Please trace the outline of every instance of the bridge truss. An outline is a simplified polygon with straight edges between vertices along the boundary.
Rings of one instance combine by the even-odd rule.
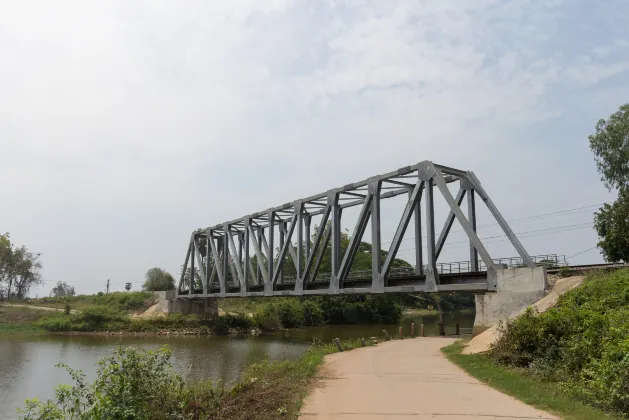
[[[425,161],[389,173],[371,178],[204,229],[195,230],[191,236],[177,290],[177,298],[227,297],[396,292],[481,291],[495,291],[498,265],[491,257],[476,232],[476,195],[481,199],[518,253],[522,264],[533,268],[535,264],[492,201],[473,172],[455,169]],[[438,259],[455,219],[459,222],[469,241],[470,259],[464,271],[446,272],[438,266]],[[383,254],[381,235],[381,200],[405,195],[406,203],[392,241]],[[411,219],[414,219],[414,267],[394,267],[395,258]],[[351,267],[368,224],[371,230],[371,272],[352,272]],[[347,245],[343,249],[341,226],[343,210],[359,205],[360,212]],[[441,194],[450,209],[439,235],[435,229],[435,194]],[[421,206],[425,206],[425,244],[422,235]],[[447,186],[452,183],[459,183],[458,193],[454,197]],[[329,273],[320,272],[323,260],[328,260]],[[320,222],[313,232],[312,219],[320,216]],[[292,261],[289,277],[286,260]],[[466,214],[460,206],[467,199]]]

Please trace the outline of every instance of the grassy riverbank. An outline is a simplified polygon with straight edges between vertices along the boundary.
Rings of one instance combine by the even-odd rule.
[[[494,361],[487,354],[465,355],[460,354],[465,344],[459,342],[442,349],[448,359],[463,369],[472,376],[492,387],[539,409],[547,411],[569,420],[589,420],[610,419],[619,420],[623,418],[606,413],[601,410],[583,403],[554,383],[546,381],[521,369],[514,369],[503,366]]]
[[[42,418],[44,412],[47,418],[63,418],[71,412],[75,417],[98,418],[169,419],[174,418],[218,418],[230,420],[268,420],[280,418],[297,419],[302,401],[312,386],[325,355],[339,351],[333,344],[316,343],[298,359],[293,361],[253,363],[244,373],[238,383],[228,388],[208,380],[186,385],[183,378],[174,371],[169,362],[170,352],[164,348],[158,351],[147,351],[130,348],[120,348],[112,355],[99,362],[97,378],[92,384],[87,384],[80,372],[68,370],[76,382],[74,386],[65,385],[59,388],[56,397],[44,402],[36,400],[28,400],[22,414],[26,420]],[[346,351],[359,346],[360,341],[343,342]]]
[[[77,333],[101,333],[105,332],[136,333],[171,333],[206,334],[249,333],[253,330],[274,331],[281,329],[330,324],[342,325],[357,324],[395,324],[400,321],[404,309],[395,296],[367,296],[258,299],[258,300],[235,299],[229,309],[241,309],[236,312],[229,312],[211,321],[196,315],[171,314],[167,316],[135,317],[133,313],[141,312],[155,303],[157,299],[150,293],[140,292],[101,295],[38,299],[4,306],[13,316],[7,317],[0,331],[22,330]],[[22,319],[17,315],[23,311]],[[245,308],[255,311],[249,313]]]
[[[36,323],[48,314],[40,310],[21,307],[13,307],[4,305],[6,306],[0,306],[0,334],[23,333],[41,333],[46,331]]]
[[[541,314],[528,310],[521,316],[507,323],[500,338],[486,355],[472,356],[458,355],[456,347],[445,350],[450,358],[481,379],[532,404],[551,409],[564,414],[568,418],[582,419],[605,418],[603,412],[608,413],[611,419],[615,415],[629,417],[629,269],[608,272],[598,272],[589,274],[581,286],[570,291],[561,297],[556,306]]]

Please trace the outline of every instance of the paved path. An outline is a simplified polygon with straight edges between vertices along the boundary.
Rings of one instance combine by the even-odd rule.
[[[324,378],[308,396],[302,409],[300,419],[309,420],[378,420],[382,419],[405,420],[434,419],[452,420],[465,419],[557,419],[557,417],[533,408],[511,397],[501,393],[479,382],[451,363],[441,354],[441,348],[456,341],[449,338],[418,338],[387,342],[380,345],[327,356],[324,371]]]
[[[17,304],[9,303],[0,303],[0,306],[11,307],[22,307],[37,310],[62,312],[66,310],[63,308],[44,307],[36,305]],[[74,310],[69,311],[74,314],[78,311]]]

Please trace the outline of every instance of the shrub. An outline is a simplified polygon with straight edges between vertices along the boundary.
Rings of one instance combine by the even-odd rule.
[[[179,400],[184,384],[182,379],[169,364],[170,352],[164,348],[157,351],[147,351],[130,348],[119,348],[112,355],[101,360],[98,365],[97,380],[91,384],[85,383],[85,375],[62,364],[57,366],[65,368],[74,380],[75,386],[61,385],[57,387],[54,399],[43,402],[36,399],[26,401],[26,406],[21,412],[24,419],[106,418],[117,419],[153,419],[155,413],[160,413],[160,418],[180,418],[181,405]]]
[[[262,309],[255,313],[253,318],[256,324],[261,330],[266,331],[274,331],[282,328],[281,320],[279,314],[274,309],[267,305]]]
[[[605,410],[629,415],[629,270],[620,270],[612,273],[591,275],[582,286],[569,292],[561,298],[555,307],[542,314],[538,314],[529,309],[521,316],[507,323],[500,339],[491,347],[490,356],[499,363],[529,369],[537,374],[556,381],[582,399]]]
[[[227,334],[229,330],[233,328],[240,332],[250,331],[255,326],[255,322],[251,317],[246,314],[227,314],[216,318],[214,325],[214,332],[217,334]]]
[[[36,323],[36,325],[48,331],[54,332],[71,331],[72,329],[72,323],[69,317],[63,316],[55,316],[43,318]]]

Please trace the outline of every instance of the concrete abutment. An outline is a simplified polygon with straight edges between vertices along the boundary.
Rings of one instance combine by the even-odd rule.
[[[175,291],[160,291],[158,293],[160,306],[163,313],[167,314],[174,313],[181,313],[185,315],[192,314],[196,314],[208,319],[213,319],[218,317],[218,302],[216,298],[192,299],[175,299]]]
[[[516,316],[545,296],[548,288],[546,267],[522,268],[500,268],[496,270],[497,291],[475,295],[476,312],[473,335],[479,334],[491,327]]]

